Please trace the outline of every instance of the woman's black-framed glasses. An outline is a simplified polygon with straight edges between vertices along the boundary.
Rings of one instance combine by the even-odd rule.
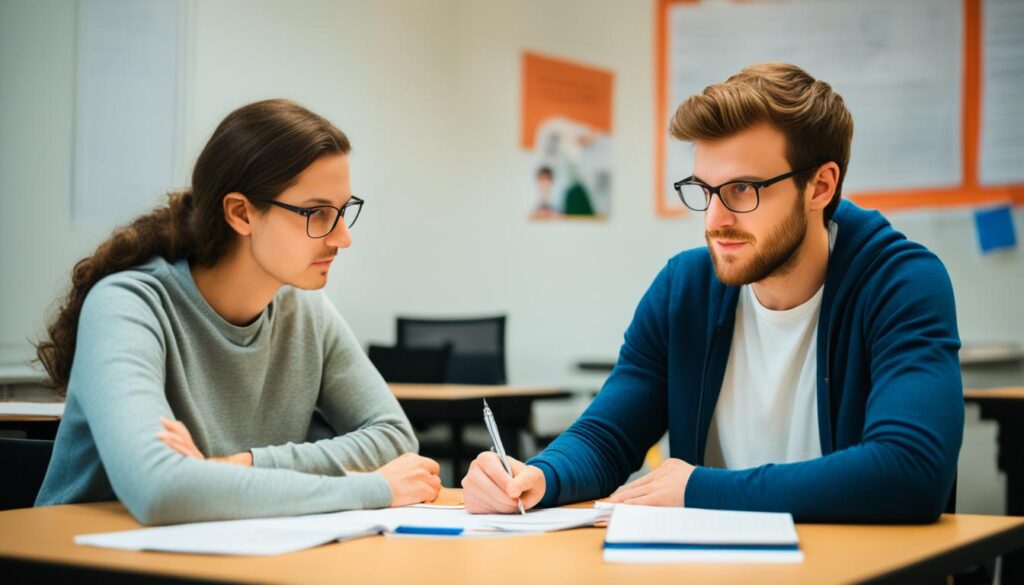
[[[744,180],[730,181],[717,186],[711,186],[696,179],[692,176],[674,183],[673,185],[682,202],[693,211],[705,211],[709,208],[712,197],[717,194],[725,207],[736,213],[748,213],[754,211],[759,205],[759,191],[781,181],[816,169],[820,164],[799,170],[791,171],[763,181],[754,181]]]
[[[276,200],[265,198],[253,198],[253,200],[265,202],[303,216],[308,220],[306,230],[308,237],[315,239],[323,238],[332,233],[341,217],[345,219],[346,227],[351,229],[360,215],[364,200],[352,195],[347,203],[340,208],[329,205],[321,205],[310,207],[301,207],[288,204]]]

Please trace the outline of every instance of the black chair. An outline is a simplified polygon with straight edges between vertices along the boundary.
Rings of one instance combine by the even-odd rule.
[[[0,482],[0,510],[32,507],[45,476],[51,458],[54,441],[48,440],[9,438],[0,438],[0,466],[6,471],[4,480]]]
[[[384,346],[371,344],[368,349],[368,357],[387,382],[402,383],[434,383],[439,384],[445,382],[451,353],[451,344],[445,344],[441,347],[417,348]]]
[[[450,353],[450,344],[439,348],[412,349],[371,344],[368,348],[368,357],[387,382],[402,383],[443,383]],[[319,409],[314,410],[307,434],[306,440],[312,442],[335,437],[338,433]],[[418,430],[423,430],[424,426],[410,416],[411,420]]]
[[[450,343],[451,354],[444,382],[459,384],[505,384],[507,380],[505,357],[505,315],[490,317],[458,319],[439,319],[399,317],[397,321],[397,346],[404,348],[437,348]]]
[[[449,346],[450,353],[442,383],[459,384],[498,385],[506,383],[505,333],[506,315],[492,317],[435,319],[431,318],[397,317],[397,348],[426,350]],[[420,452],[426,456],[450,460],[452,464],[453,482],[461,478],[469,461],[479,452],[490,448],[490,444],[482,445],[466,444],[463,437],[466,426],[482,426],[482,403],[478,400],[450,400],[442,401],[406,400],[401,403],[414,426],[419,428],[443,422],[450,428],[450,440],[444,443],[421,441]],[[512,409],[522,407],[529,409],[528,400],[523,407],[519,402],[496,400],[492,405],[497,416],[523,415]],[[510,455],[518,456],[518,441],[504,443]]]

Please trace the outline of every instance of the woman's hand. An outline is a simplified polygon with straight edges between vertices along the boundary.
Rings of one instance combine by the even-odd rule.
[[[434,501],[437,497],[441,487],[439,475],[439,464],[434,460],[411,453],[405,453],[376,470],[388,483],[392,496],[391,507],[396,507]]]
[[[252,463],[252,453],[247,451],[227,456],[207,458],[196,446],[187,428],[184,424],[178,421],[160,417],[161,422],[165,430],[156,436],[174,450],[185,456],[205,460],[251,467]]]

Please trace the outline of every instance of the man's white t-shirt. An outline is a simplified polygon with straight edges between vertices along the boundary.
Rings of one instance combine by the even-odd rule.
[[[821,456],[816,397],[816,355],[817,327],[824,285],[809,300],[791,310],[775,311],[764,308],[750,285],[741,287],[730,353],[720,394],[713,417],[705,453],[705,466],[731,469],[745,469],[769,463],[784,463],[808,460]]]

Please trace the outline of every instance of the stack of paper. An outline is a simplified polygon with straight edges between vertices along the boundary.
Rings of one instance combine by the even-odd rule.
[[[402,508],[351,511],[294,517],[206,522],[106,533],[75,536],[75,543],[107,548],[224,555],[277,555],[300,550],[339,540],[346,540],[383,533],[432,537],[458,537],[521,533],[539,533],[593,525],[598,520],[607,516],[607,511],[592,509],[571,509],[561,508],[531,511],[524,515],[470,515],[461,507],[433,506],[411,506]]]
[[[614,507],[606,535],[604,547],[604,560],[608,562],[647,563],[690,562],[798,562],[804,560],[791,514],[725,511],[685,508],[672,508],[625,505],[619,504]]]

